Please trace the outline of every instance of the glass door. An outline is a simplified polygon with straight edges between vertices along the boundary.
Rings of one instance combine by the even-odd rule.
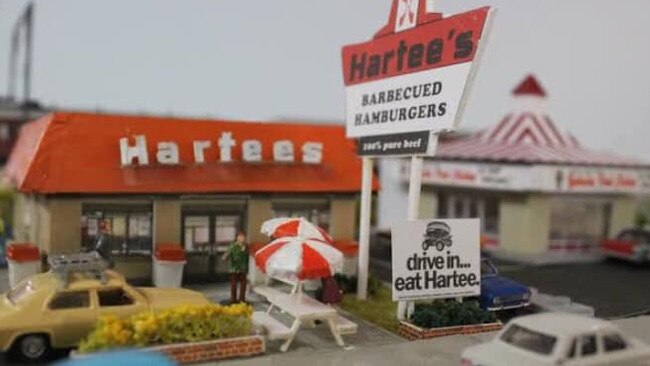
[[[220,258],[227,249],[228,245],[234,241],[236,235],[243,227],[243,212],[224,212],[216,210],[194,210],[185,210],[182,216],[183,245],[189,258],[185,273],[191,277],[202,277],[206,274],[210,279],[218,274],[228,273],[227,263],[223,263]]]

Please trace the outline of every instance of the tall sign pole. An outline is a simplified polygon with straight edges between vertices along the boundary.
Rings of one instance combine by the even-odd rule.
[[[492,9],[485,7],[443,18],[442,14],[433,12],[433,2],[425,0],[393,0],[388,23],[376,33],[371,41],[345,46],[342,50],[344,84],[346,88],[346,136],[358,140],[358,155],[363,156],[359,251],[358,286],[357,298],[367,299],[369,237],[372,181],[372,157],[411,157],[408,210],[408,220],[418,219],[423,156],[434,156],[437,145],[437,133],[454,130],[458,125],[471,82],[476,71],[477,60],[484,42]],[[400,303],[398,313],[400,320],[405,314],[406,304]]]
[[[370,157],[362,157],[362,178],[361,191],[360,214],[359,245],[357,287],[357,298],[363,300],[367,300],[367,287],[368,279],[369,257],[370,227],[372,192],[373,164],[373,159]]]

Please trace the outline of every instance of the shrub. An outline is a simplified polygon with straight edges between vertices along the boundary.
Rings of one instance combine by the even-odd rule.
[[[423,328],[433,328],[462,325],[479,324],[495,322],[496,318],[493,313],[481,309],[475,301],[461,303],[454,301],[435,301],[431,303],[426,303],[416,304],[414,312],[409,320],[414,324]]]
[[[97,323],[94,329],[79,345],[79,352],[86,353],[117,348],[136,347],[175,343],[195,342],[249,335],[252,329],[252,307],[245,304],[237,304],[226,306],[213,304],[200,306],[181,306],[158,312],[149,311],[140,313],[125,319],[121,319],[115,316],[102,317]]]

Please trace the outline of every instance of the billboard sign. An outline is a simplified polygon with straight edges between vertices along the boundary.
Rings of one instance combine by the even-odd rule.
[[[411,0],[394,8],[394,31],[383,34],[366,43],[345,46],[342,51],[347,107],[346,116],[348,137],[355,138],[381,135],[427,131],[437,132],[455,129],[462,111],[464,99],[468,89],[467,85],[475,70],[476,61],[484,41],[491,11],[489,6],[443,18],[440,13],[422,14],[424,0]]]
[[[450,298],[480,295],[480,219],[430,219],[400,222],[392,227],[392,296],[394,301],[409,301],[421,299]]]

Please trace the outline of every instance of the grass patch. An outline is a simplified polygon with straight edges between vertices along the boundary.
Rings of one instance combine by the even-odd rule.
[[[398,327],[399,323],[396,317],[397,303],[392,301],[390,288],[383,286],[378,287],[375,295],[369,296],[367,301],[358,300],[355,294],[345,294],[340,304],[341,308],[351,313],[360,318],[375,324],[384,329],[397,334]]]

